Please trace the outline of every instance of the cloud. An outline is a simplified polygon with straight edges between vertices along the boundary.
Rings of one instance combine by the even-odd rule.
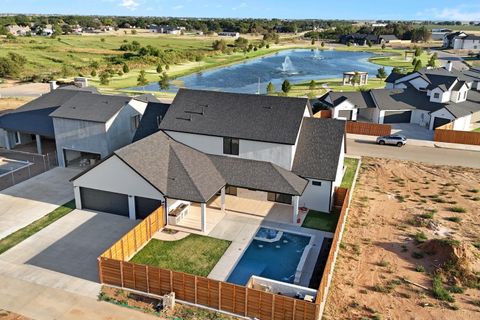
[[[139,6],[139,4],[137,0],[122,0],[121,4],[119,5],[125,8],[133,11],[134,10]]]
[[[184,5],[177,5],[171,8],[174,10],[180,10],[185,7],[184,6]]]
[[[474,21],[480,20],[480,5],[466,5],[462,4],[455,7],[435,8],[427,9],[416,14],[426,19],[433,20],[441,19],[446,20]]]

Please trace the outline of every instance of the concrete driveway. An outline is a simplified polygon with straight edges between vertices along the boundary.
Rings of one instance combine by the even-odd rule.
[[[424,140],[433,141],[434,132],[433,130],[429,130],[425,127],[416,124],[404,123],[398,123],[396,124],[392,124],[392,134],[400,134],[405,136],[409,139]]]
[[[128,231],[136,225],[137,221],[132,221],[127,218],[110,214],[79,210],[75,210],[65,216],[6,252],[0,256],[0,275],[4,275],[50,287],[59,288],[88,296],[97,296],[100,286],[98,279],[97,257],[124,235]]]
[[[9,188],[0,191],[0,239],[22,228],[47,214],[59,206],[73,199],[73,187],[69,179],[78,174],[82,170],[69,168],[55,168]]]

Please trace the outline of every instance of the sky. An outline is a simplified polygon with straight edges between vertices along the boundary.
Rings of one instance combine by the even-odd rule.
[[[253,18],[274,18],[297,19],[307,18],[322,19],[408,20],[447,20],[480,21],[480,1],[474,0],[385,0],[281,0],[120,0],[0,0],[0,13],[72,14],[83,15],[117,15],[150,16],[203,17]]]

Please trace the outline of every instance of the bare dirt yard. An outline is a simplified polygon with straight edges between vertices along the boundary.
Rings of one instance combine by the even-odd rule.
[[[31,100],[30,98],[0,98],[0,114],[1,114],[10,110],[13,110],[25,104]]]
[[[413,162],[383,159],[364,158],[343,237],[330,293],[323,319],[480,319],[480,268],[479,264],[480,244],[480,170],[457,167],[427,165]]]
[[[0,309],[0,320],[28,320],[28,318],[22,316],[5,310]]]

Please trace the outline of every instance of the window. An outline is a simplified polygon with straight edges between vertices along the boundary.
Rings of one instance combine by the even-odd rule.
[[[467,96],[467,91],[465,91],[463,97],[464,100],[466,100]]]
[[[223,138],[223,154],[235,155],[239,155],[239,139],[233,138]]]
[[[434,97],[435,99],[439,99],[440,98],[440,94],[438,93],[434,93]]]
[[[15,140],[15,144],[17,144],[17,145],[21,143],[21,136],[20,132],[16,131],[18,132],[15,132],[14,138]]]
[[[322,184],[322,182],[320,181],[312,181],[312,185],[315,186],[321,186]]]
[[[267,196],[267,200],[270,201],[275,202],[288,204],[292,204],[292,196],[290,195],[280,193],[276,193],[268,192]]]
[[[140,115],[135,115],[131,117],[131,130],[133,131],[137,129],[138,129],[140,122]]]

